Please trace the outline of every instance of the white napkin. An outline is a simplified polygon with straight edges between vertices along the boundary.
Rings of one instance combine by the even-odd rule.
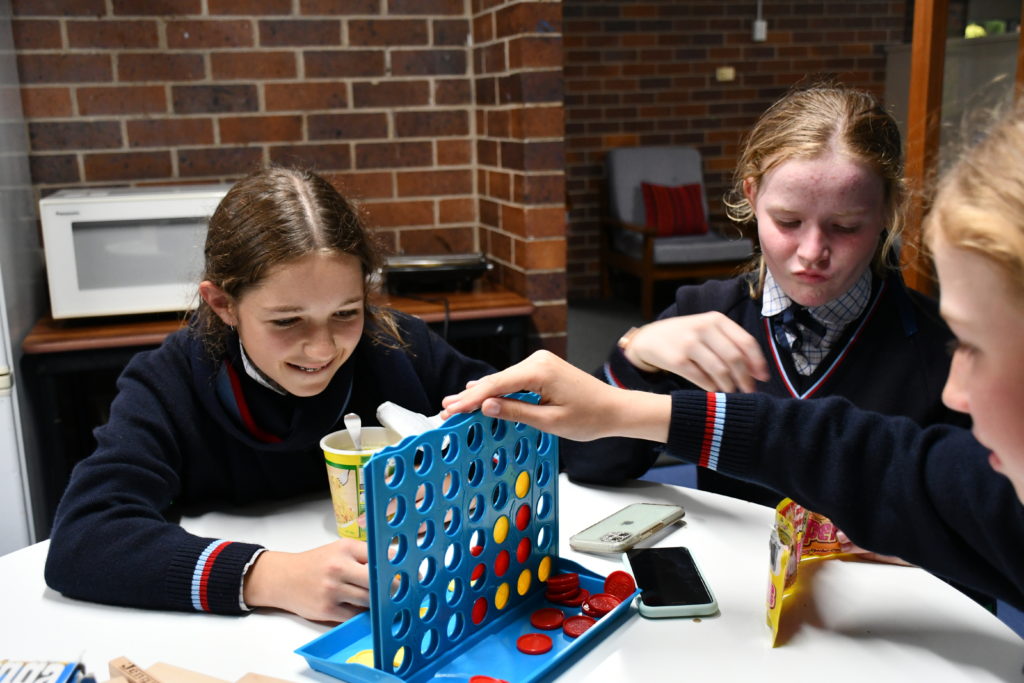
[[[440,427],[443,423],[440,413],[429,417],[407,409],[392,402],[388,401],[379,405],[375,414],[380,424],[392,430],[400,435],[402,439],[412,435],[416,435],[428,430]]]

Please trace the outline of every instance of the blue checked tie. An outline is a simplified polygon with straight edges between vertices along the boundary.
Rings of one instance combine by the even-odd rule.
[[[773,317],[773,333],[777,344],[782,348],[793,353],[800,353],[805,339],[805,332],[816,336],[819,340],[823,338],[826,332],[825,326],[813,318],[806,307],[793,303],[781,313]],[[791,343],[789,336],[795,337]]]

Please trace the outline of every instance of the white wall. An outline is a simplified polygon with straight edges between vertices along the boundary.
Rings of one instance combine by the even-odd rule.
[[[11,13],[9,0],[0,0],[0,271],[4,295],[0,300],[9,330],[9,337],[5,339],[9,360],[13,377],[15,415],[18,420],[16,435],[6,434],[5,447],[0,448],[0,469],[9,479],[18,475],[24,486],[31,475],[25,461],[35,464],[35,442],[25,390],[20,373],[21,341],[46,309],[42,250],[38,239],[37,212],[31,184],[28,160],[28,136],[22,113],[10,19]],[[9,509],[0,510],[0,514],[14,514],[19,506],[12,503]],[[4,539],[0,537],[0,549],[4,549]],[[24,453],[11,453],[12,449]]]

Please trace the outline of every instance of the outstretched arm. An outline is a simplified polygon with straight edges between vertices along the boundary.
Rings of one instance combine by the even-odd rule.
[[[480,409],[486,415],[524,423],[553,434],[579,441],[586,441],[609,436],[622,436],[645,439],[663,443],[667,440],[671,409],[671,396],[615,388],[582,371],[547,351],[538,351],[523,361],[504,370],[467,384],[466,390],[443,400],[443,416]],[[501,396],[519,391],[533,391],[542,397],[537,406]]]

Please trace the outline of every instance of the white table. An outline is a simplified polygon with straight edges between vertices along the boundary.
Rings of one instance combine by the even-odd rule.
[[[563,476],[560,485],[560,553],[603,574],[621,567],[617,558],[571,552],[567,537],[630,502],[643,501],[679,503],[686,509],[685,524],[650,538],[644,545],[688,545],[719,600],[720,614],[700,619],[647,620],[635,612],[562,676],[563,680],[618,683],[641,680],[749,681],[964,681],[1021,681],[1024,642],[993,615],[945,583],[918,569],[844,560],[831,560],[801,567],[802,593],[783,615],[782,645],[771,649],[765,619],[764,597],[768,578],[768,536],[773,514],[768,508],[696,490],[638,481],[622,488],[587,487],[570,484]],[[282,612],[258,612],[242,618],[119,608],[70,600],[45,587],[42,576],[46,542],[0,557],[0,659],[79,660],[104,680],[108,661],[123,654],[144,668],[160,660],[233,682],[249,671],[291,680],[336,681],[312,670],[293,651],[329,628]],[[232,513],[218,512],[184,520],[184,526],[203,535],[260,542],[278,550],[304,550],[335,538],[331,506],[325,498]]]

